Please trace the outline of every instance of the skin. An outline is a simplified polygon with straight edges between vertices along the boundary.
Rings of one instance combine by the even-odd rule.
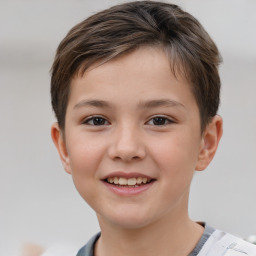
[[[95,210],[102,230],[102,234],[95,247],[95,256],[122,255],[159,255],[186,256],[193,249],[203,233],[203,228],[188,217],[188,201],[190,184],[195,170],[201,171],[205,169],[213,158],[222,134],[222,120],[220,116],[215,116],[202,134],[201,132],[199,110],[188,82],[178,75],[177,78],[172,74],[167,56],[161,49],[149,47],[143,47],[129,54],[113,60],[99,66],[93,66],[83,75],[76,75],[71,84],[71,91],[67,109],[65,125],[65,133],[61,131],[57,123],[52,125],[52,137],[59,153],[65,170],[71,174],[77,190],[87,203]],[[121,196],[114,193],[106,186],[102,180],[113,172],[136,173],[149,176],[156,181],[144,192],[131,196]]]

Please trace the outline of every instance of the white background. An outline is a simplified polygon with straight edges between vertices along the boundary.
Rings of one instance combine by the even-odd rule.
[[[121,1],[100,0],[94,1],[40,0],[0,0],[0,116],[1,120],[0,133],[0,164],[1,168],[0,187],[0,255],[7,256],[18,255],[14,252],[26,241],[34,242],[47,247],[57,244],[68,244],[80,247],[99,229],[93,212],[83,201],[75,190],[71,177],[64,172],[50,137],[50,127],[54,119],[50,104],[49,84],[50,80],[49,71],[57,45],[71,27],[91,14]],[[224,119],[224,135],[215,159],[207,170],[196,174],[192,186],[190,212],[193,219],[206,221],[211,225],[243,237],[256,232],[256,119],[256,0],[185,0],[171,2],[180,4],[183,8],[197,17],[218,45],[224,60],[220,70],[222,81],[222,92],[220,113]]]

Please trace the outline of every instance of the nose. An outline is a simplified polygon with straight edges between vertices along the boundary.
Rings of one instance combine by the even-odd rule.
[[[123,125],[123,126],[116,129],[111,140],[111,146],[110,146],[108,151],[109,155],[110,158],[114,160],[121,160],[125,162],[128,162],[136,160],[140,160],[144,158],[146,154],[146,152],[142,137],[139,128],[131,127],[127,125]]]

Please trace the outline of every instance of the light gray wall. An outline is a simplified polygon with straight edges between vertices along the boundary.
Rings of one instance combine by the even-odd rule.
[[[0,133],[0,161],[1,167],[0,190],[0,255],[12,256],[22,243],[29,241],[48,246],[58,243],[68,243],[79,247],[89,239],[98,229],[97,221],[93,213],[75,191],[71,177],[64,172],[50,137],[50,126],[54,119],[50,106],[49,87],[49,71],[57,45],[71,27],[94,12],[121,1],[100,0],[94,1],[40,0],[0,0],[0,116],[1,120]],[[256,207],[255,203],[256,189],[256,75],[256,2],[252,0],[209,0],[203,1],[191,0],[171,1],[178,3],[198,18],[212,36],[221,50],[224,60],[220,71],[223,85],[220,113],[224,119],[224,135],[215,159],[207,170],[196,175],[192,185],[190,208],[191,216],[196,220],[203,220],[216,227],[241,236],[246,236],[256,232]]]

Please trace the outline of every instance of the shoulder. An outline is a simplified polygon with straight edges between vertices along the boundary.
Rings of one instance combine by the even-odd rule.
[[[211,235],[202,249],[198,255],[199,256],[217,256],[221,255],[226,256],[256,256],[256,245],[252,244],[230,234],[219,230],[215,230]]]
[[[96,242],[100,236],[100,233],[98,233],[92,237],[85,246],[82,247],[78,252],[76,256],[93,256],[94,254],[94,246]]]

